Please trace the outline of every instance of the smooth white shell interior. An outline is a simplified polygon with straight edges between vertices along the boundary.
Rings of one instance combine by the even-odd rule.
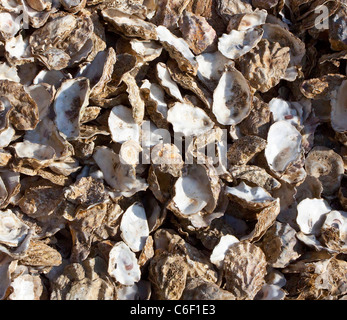
[[[121,236],[124,242],[129,246],[132,251],[137,252],[141,251],[145,245],[147,239],[149,235],[149,229],[145,210],[142,204],[137,202],[130,206],[124,213],[120,224]]]
[[[268,134],[268,143],[265,149],[265,156],[269,165],[271,169],[277,172],[281,172],[285,170],[291,163],[296,161],[299,157],[301,152],[302,142],[302,137],[299,131],[295,127],[285,120],[280,121],[276,122],[270,127]]]
[[[301,231],[305,234],[311,234],[316,236],[319,235],[320,229],[326,217],[326,214],[331,211],[331,208],[327,202],[323,199],[304,199],[298,204],[297,209],[297,216],[296,221],[299,226]]]
[[[113,277],[120,283],[124,285],[133,285],[140,280],[141,276],[141,272],[136,257],[135,253],[131,251],[129,247],[122,241],[120,241],[114,245],[109,254],[108,273]]]
[[[195,107],[189,104],[181,103],[177,102],[169,109],[168,114],[167,120],[173,125],[173,130],[178,133],[182,133],[186,136],[196,136],[205,132],[211,129],[215,125],[212,121],[208,116],[205,111],[198,107]]]
[[[235,69],[230,69],[225,71],[221,77],[217,86],[213,94],[213,103],[212,110],[219,123],[225,125],[234,125],[238,124],[247,117],[251,110],[252,97],[249,85],[247,81],[241,73]]]
[[[135,121],[132,115],[132,110],[124,105],[119,105],[112,108],[111,112],[108,119],[108,123],[113,141],[120,143],[130,140],[139,141],[140,133],[140,127]]]

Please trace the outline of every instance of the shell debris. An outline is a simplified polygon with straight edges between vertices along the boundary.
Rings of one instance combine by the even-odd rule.
[[[318,0],[0,0],[0,300],[346,300],[347,294],[347,28],[347,1]]]

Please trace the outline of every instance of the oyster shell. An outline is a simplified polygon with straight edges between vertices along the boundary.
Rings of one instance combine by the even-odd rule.
[[[323,147],[315,147],[310,151],[305,160],[305,168],[308,174],[315,177],[319,179],[322,184],[323,190],[322,194],[327,195],[331,195],[336,192],[337,192],[340,186],[344,171],[344,165],[342,157],[331,149]]]
[[[226,57],[233,60],[239,58],[253,49],[259,42],[262,39],[264,31],[260,28],[253,28],[251,29],[243,30],[239,31],[237,30],[233,30],[228,34],[223,34],[219,39],[218,44],[218,48],[221,53]]]
[[[213,94],[213,101],[212,110],[219,123],[225,125],[234,125],[238,124],[248,116],[251,110],[252,104],[252,94],[248,83],[241,72],[230,66],[222,75],[216,88]]]
[[[290,48],[286,46],[282,47],[277,41],[273,43],[264,38],[251,50],[251,51],[239,58],[236,64],[237,67],[255,90],[262,92],[266,92],[278,84],[282,78],[284,78],[290,62]]]
[[[124,285],[132,285],[140,280],[141,274],[140,268],[135,255],[124,242],[120,241],[114,245],[109,254],[108,273],[118,282]]]
[[[236,300],[253,300],[257,293],[262,287],[265,282],[266,268],[266,260],[265,255],[260,248],[248,242],[239,242],[232,245],[226,253],[223,265],[224,276],[226,280],[226,289],[236,296]]]
[[[80,134],[80,121],[83,115],[85,107],[87,106],[90,92],[90,84],[88,78],[80,78],[70,79],[63,81],[59,89],[58,89],[54,103],[54,108],[56,115],[55,122],[59,131],[66,136],[67,139],[72,139],[77,138]]]
[[[141,203],[133,203],[124,213],[120,225],[121,236],[123,240],[129,247],[132,251],[136,252],[141,251],[144,247],[147,239],[149,235],[149,231],[146,214],[145,210]]]
[[[267,145],[265,149],[265,156],[269,166],[273,171],[278,172],[284,172],[293,162],[297,161],[301,154],[302,141],[302,137],[300,133],[296,128],[286,121],[282,120],[272,124],[269,130],[268,135]]]

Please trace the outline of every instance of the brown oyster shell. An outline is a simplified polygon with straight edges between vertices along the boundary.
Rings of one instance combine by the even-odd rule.
[[[240,58],[237,62],[237,66],[254,89],[263,92],[267,92],[273,87],[277,85],[284,76],[290,61],[290,47],[283,47],[278,43],[270,43],[267,39],[262,39],[251,51]]]
[[[244,242],[236,243],[230,247],[226,254],[223,265],[224,276],[226,280],[226,290],[230,291],[236,298],[236,300],[252,300],[265,282],[266,268],[266,260],[265,255],[261,249],[254,245],[246,241]]]

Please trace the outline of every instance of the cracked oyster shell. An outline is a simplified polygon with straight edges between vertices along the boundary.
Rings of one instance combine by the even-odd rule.
[[[52,284],[52,292],[50,298],[52,300],[114,300],[116,297],[116,292],[114,283],[107,274],[107,263],[100,256],[95,258],[91,258],[80,263],[76,263],[66,264],[63,268],[62,272],[51,280]]]
[[[230,34],[224,34],[219,38],[218,45],[218,50],[226,57],[233,60],[239,58],[253,49],[259,42],[263,36],[263,29],[259,28],[253,28],[249,29],[240,31],[236,30],[231,30]]]
[[[192,278],[188,277],[187,279],[185,288],[181,297],[181,300],[235,300],[235,296],[231,293],[227,291],[222,289],[217,285],[199,278]]]
[[[225,125],[234,125],[238,124],[248,116],[251,110],[252,104],[252,94],[248,83],[241,72],[232,67],[228,67],[221,77],[217,86],[213,94],[213,101],[212,110],[219,123]]]
[[[225,235],[220,238],[220,239],[219,243],[214,247],[212,252],[210,256],[210,261],[220,269],[223,267],[223,262],[225,258],[225,256],[228,250],[231,246],[239,241],[235,236],[231,235]]]
[[[115,280],[121,284],[126,285],[132,285],[140,280],[141,274],[140,268],[137,261],[136,256],[124,242],[120,241],[114,245],[109,253],[108,272]]]
[[[38,106],[28,93],[27,93],[22,85],[16,82],[5,80],[0,80],[0,95],[3,97],[0,100],[0,104],[4,105],[6,110],[8,110],[9,114],[9,122],[13,125],[15,129],[22,130],[31,130],[35,128],[39,120],[39,115]]]
[[[30,228],[23,222],[9,209],[5,211],[0,211],[0,241],[1,245],[4,245],[10,247],[19,247],[21,243],[23,243],[28,236],[30,232]],[[0,247],[0,251],[2,251],[1,249]]]
[[[322,185],[323,189],[322,195],[331,195],[338,191],[340,187],[342,178],[344,173],[344,163],[342,157],[331,149],[325,147],[321,147],[317,146],[312,149],[307,156],[305,160],[305,168],[308,174],[314,177],[318,178]]]
[[[149,235],[149,229],[145,209],[141,203],[137,202],[132,205],[124,212],[120,225],[121,236],[123,240],[129,247],[133,252],[137,252],[141,251],[144,247],[147,239]]]
[[[111,79],[113,71],[114,66],[116,62],[116,54],[113,48],[98,52],[93,60],[89,63],[80,68],[80,69],[76,75],[76,77],[81,77],[88,78],[90,82],[90,98],[97,97],[103,93],[107,84]]]
[[[54,110],[56,115],[55,122],[59,131],[65,135],[67,139],[72,139],[77,138],[80,134],[80,121],[83,115],[85,109],[88,104],[90,91],[90,86],[89,79],[85,78],[66,79],[56,93],[54,104]]]
[[[264,188],[266,191],[271,192],[281,187],[281,183],[266,172],[266,170],[260,167],[248,165],[234,165],[229,168],[229,172],[230,172],[234,180],[246,182],[249,186],[258,186]]]
[[[53,18],[42,27],[33,32],[29,39],[29,41],[33,55],[50,70],[61,70],[69,66],[70,67],[84,59],[85,59],[90,52],[93,44],[91,37],[93,30],[93,24],[91,18],[85,14],[76,16],[69,14],[63,14]]]
[[[300,133],[296,128],[286,121],[282,120],[274,123],[270,128],[268,134],[267,145],[265,149],[265,157],[269,166],[273,171],[278,172],[284,172],[293,162],[297,161],[301,154],[302,142],[302,137]]]
[[[234,294],[237,300],[253,300],[257,293],[262,287],[265,282],[266,268],[266,260],[265,255],[260,248],[248,242],[238,242],[230,247],[226,254],[223,265],[224,276],[226,280],[226,290]]]
[[[260,240],[271,226],[275,223],[276,219],[280,212],[280,199],[276,199],[278,200],[274,201],[268,206],[260,211],[257,215],[257,221],[252,232],[249,234],[245,236],[240,239],[241,241],[246,240],[252,242],[256,242]]]

